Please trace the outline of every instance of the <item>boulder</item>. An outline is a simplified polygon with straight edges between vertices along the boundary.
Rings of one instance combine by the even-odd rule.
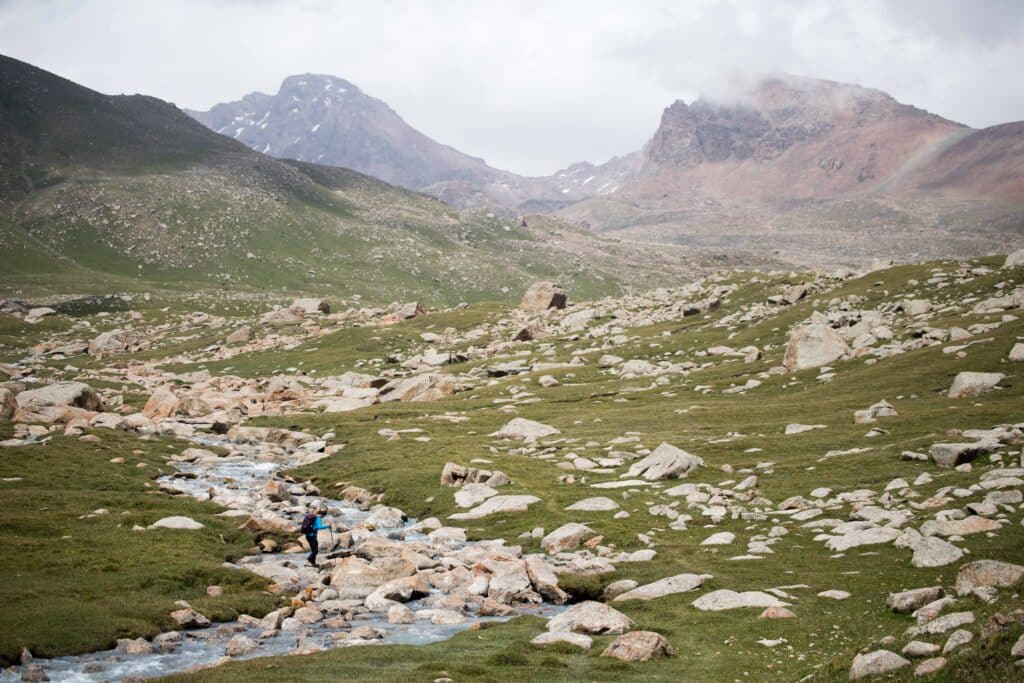
[[[229,657],[236,657],[248,654],[254,651],[258,648],[258,643],[253,639],[243,634],[238,634],[230,639],[227,644],[225,650],[225,655]]]
[[[663,443],[641,460],[632,465],[625,476],[631,478],[640,476],[649,481],[654,481],[664,479],[686,477],[690,471],[704,465],[704,461],[699,457],[666,443]]]
[[[624,661],[645,661],[670,657],[676,655],[670,643],[660,634],[650,631],[633,631],[624,634],[615,639],[600,655],[604,657],[612,657]]]
[[[910,665],[908,660],[888,650],[878,650],[865,654],[857,654],[852,663],[849,675],[850,680],[857,680],[870,676],[874,676],[888,673]]]
[[[260,317],[261,324],[273,327],[280,327],[301,324],[304,318],[302,309],[296,308],[281,308],[267,312]]]
[[[418,302],[408,302],[398,306],[394,312],[394,316],[401,320],[407,320],[424,315],[426,312],[425,308]]]
[[[609,606],[595,601],[585,601],[575,605],[549,620],[546,626],[547,630],[552,632],[567,631],[594,635],[609,634],[620,634],[625,632],[634,625],[633,621],[620,612]]]
[[[980,560],[965,564],[958,571],[955,584],[957,594],[961,596],[970,594],[977,588],[988,587],[1011,588],[1016,586],[1024,577],[1024,566],[996,560]]]
[[[531,640],[531,644],[543,646],[552,644],[563,643],[569,644],[584,650],[589,650],[592,646],[592,638],[586,635],[569,631],[555,631],[540,634]]]
[[[537,282],[530,286],[519,305],[522,310],[533,312],[541,312],[552,308],[559,309],[565,308],[567,298],[565,293],[558,284],[551,282]]]
[[[943,657],[935,657],[923,661],[914,669],[914,677],[925,677],[933,675],[943,669],[947,663],[947,659]]]
[[[380,389],[381,401],[429,401],[438,400],[453,395],[459,389],[451,375],[440,373],[428,373],[394,381]]]
[[[480,505],[466,512],[449,515],[449,519],[464,520],[479,519],[493,514],[525,511],[529,505],[539,502],[540,498],[529,495],[500,495],[488,499]]]
[[[967,398],[977,396],[995,389],[996,385],[1006,377],[1001,373],[965,372],[961,372],[956,375],[953,383],[948,392],[948,398]]]
[[[894,612],[904,614],[909,613],[944,596],[944,591],[941,585],[898,592],[889,594],[885,605]]]
[[[330,314],[330,306],[325,300],[318,298],[296,298],[289,308],[301,310],[303,314],[309,315],[322,314]]]
[[[665,578],[642,586],[631,589],[614,597],[614,602],[620,602],[637,599],[646,601],[674,594],[693,591],[703,586],[704,581],[712,577],[708,574],[700,575],[685,573]]]
[[[790,605],[767,593],[755,591],[738,592],[726,589],[720,589],[703,595],[691,604],[696,608],[703,611],[719,611],[743,608],[786,607]]]
[[[1024,343],[1015,343],[1008,356],[1008,360],[1012,362],[1024,362]]]
[[[204,525],[186,516],[170,516],[161,519],[148,526],[149,529],[162,529],[195,530],[204,528]]]
[[[17,410],[18,406],[15,396],[15,392],[11,389],[7,387],[0,387],[0,419],[11,419]]]
[[[921,315],[931,311],[932,305],[930,301],[923,299],[914,299],[912,300],[906,300],[901,303],[900,306],[906,315],[913,316]]]
[[[179,399],[169,387],[165,386],[161,386],[156,389],[147,401],[142,411],[143,415],[152,420],[171,417],[177,413],[181,403]]]
[[[541,555],[529,555],[524,558],[525,567],[529,578],[535,590],[548,602],[556,604],[563,604],[569,600],[569,595],[559,588],[557,576]]]
[[[170,612],[170,617],[176,622],[179,628],[186,629],[196,629],[209,627],[211,623],[209,619],[194,609],[189,607]]]
[[[541,541],[541,547],[548,553],[553,555],[564,551],[573,550],[579,547],[587,536],[594,534],[593,530],[589,527],[580,523],[570,522],[547,534]]]
[[[397,557],[381,558],[370,562],[360,557],[350,556],[338,561],[331,573],[331,587],[339,592],[339,599],[356,599],[363,600],[384,584],[397,579],[413,576],[417,573],[417,569],[411,562]]]
[[[89,343],[88,353],[92,355],[102,355],[124,353],[135,350],[140,346],[138,337],[131,331],[120,329],[116,329],[100,334]]]
[[[821,323],[812,323],[797,326],[792,330],[785,353],[783,364],[788,370],[800,370],[824,366],[843,358],[849,351],[849,347],[841,335],[828,325]]]
[[[522,440],[528,442],[532,442],[542,438],[561,433],[558,429],[542,423],[522,418],[514,418],[496,432],[490,434],[490,436],[506,439]]]
[[[21,392],[16,397],[17,406],[22,409],[33,410],[54,406],[67,406],[80,408],[89,411],[102,411],[104,406],[102,399],[96,391],[84,383],[78,382],[58,382],[40,388]]]
[[[1006,259],[1002,267],[1005,268],[1011,268],[1024,266],[1024,249],[1019,249],[1009,254]]]
[[[999,448],[999,443],[993,440],[982,440],[977,442],[957,443],[936,443],[930,447],[929,452],[936,465],[944,468],[951,469],[959,465],[975,460],[978,456],[987,454]]]
[[[228,335],[225,339],[225,343],[228,344],[244,343],[250,340],[252,335],[252,330],[250,326],[246,325],[238,328]]]
[[[606,497],[593,497],[578,501],[565,508],[566,511],[578,511],[593,512],[618,510],[620,507],[616,502]]]
[[[479,483],[470,483],[465,485],[454,494],[455,501],[458,506],[462,508],[471,508],[498,494],[497,490],[485,484]]]

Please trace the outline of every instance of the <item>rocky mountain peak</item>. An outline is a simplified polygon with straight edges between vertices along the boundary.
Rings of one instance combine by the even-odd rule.
[[[754,159],[762,162],[775,159],[796,143],[821,137],[837,130],[878,124],[904,117],[913,117],[956,125],[922,110],[900,103],[884,92],[851,84],[787,75],[776,75],[763,78],[731,93],[700,97],[691,104],[678,100],[666,109],[651,145],[649,160],[660,166],[691,166],[706,162]]]

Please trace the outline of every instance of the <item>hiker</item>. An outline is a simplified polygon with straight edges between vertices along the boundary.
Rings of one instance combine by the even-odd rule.
[[[308,561],[311,566],[318,568],[316,561],[319,548],[318,539],[318,531],[325,529],[329,529],[323,518],[327,511],[325,507],[319,507],[313,512],[308,513],[304,516],[301,527],[301,530],[307,541],[311,551],[308,557]]]

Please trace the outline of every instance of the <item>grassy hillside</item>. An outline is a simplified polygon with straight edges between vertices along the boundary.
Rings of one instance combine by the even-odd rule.
[[[307,291],[349,297],[357,294],[375,301],[418,298],[434,304],[487,299],[510,299],[535,279],[556,279],[582,293],[596,296],[661,281],[678,282],[700,270],[700,261],[681,249],[630,246],[592,236],[588,231],[540,220],[523,222],[481,211],[461,213],[436,200],[348,170],[272,159],[207,129],[166,102],[140,96],[106,96],[12,59],[0,57],[0,247],[10,257],[0,261],[0,292],[45,295],[64,292],[101,293],[118,290],[225,288],[242,291]]]

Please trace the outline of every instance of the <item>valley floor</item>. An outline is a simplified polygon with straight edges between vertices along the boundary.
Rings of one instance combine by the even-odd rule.
[[[531,315],[488,304],[439,312],[385,326],[339,321],[271,331],[256,324],[251,311],[225,314],[229,323],[211,329],[155,308],[142,310],[148,323],[170,325],[146,350],[99,359],[81,356],[2,366],[10,377],[79,378],[138,411],[155,387],[146,372],[208,372],[257,382],[264,410],[244,425],[334,435],[340,449],[289,474],[326,492],[363,488],[412,517],[462,527],[470,540],[501,539],[528,554],[544,554],[573,600],[601,600],[612,582],[631,579],[641,585],[681,574],[708,575],[694,590],[610,603],[642,629],[663,634],[675,652],[670,658],[625,662],[600,655],[616,636],[595,634],[591,649],[530,644],[547,627],[544,619],[528,616],[469,630],[429,647],[381,645],[233,662],[171,680],[658,680],[848,680],[855,655],[884,649],[898,654],[913,640],[936,645],[947,662],[927,680],[998,681],[1019,679],[1024,616],[1020,578],[993,589],[959,590],[964,566],[982,559],[1024,565],[1023,363],[1011,360],[1024,337],[1015,290],[1024,284],[1024,268],[1001,269],[1003,258],[895,267],[848,280],[804,273],[729,274],[691,288],[571,307],[593,313],[581,325],[564,326],[561,311]],[[12,662],[23,645],[40,656],[102,648],[119,636],[149,636],[169,626],[165,613],[183,598],[214,619],[261,614],[282,603],[260,582],[219,567],[259,539],[216,517],[217,506],[146,489],[184,442],[91,428],[99,443],[82,442],[57,430],[51,441],[0,450],[5,609],[0,615],[0,655]],[[347,412],[316,412],[325,378],[351,371],[385,376],[405,363],[409,371],[452,376],[460,391],[436,401],[375,401]],[[447,463],[501,470],[512,480],[499,494],[538,497],[525,511],[451,520],[466,509],[440,479]],[[5,320],[3,360],[23,359],[38,341],[76,336],[130,321],[117,311],[111,316],[66,316],[31,329],[13,319]],[[845,333],[868,320],[837,356],[812,368],[780,371],[794,326],[810,321]],[[890,594],[935,585],[949,597],[936,614],[968,613],[947,629],[886,606]],[[703,459],[684,477],[663,479],[632,470],[663,442]],[[763,608],[699,609],[716,591],[757,591],[792,611],[793,619],[761,619]],[[171,514],[187,514],[208,525],[195,536],[135,536],[129,527]],[[994,388],[953,399],[949,389],[961,372],[1000,373]],[[494,435],[516,417],[557,429],[536,439],[510,440]],[[209,345],[243,323],[255,325],[254,343],[230,355]],[[935,443],[983,443],[956,468],[939,466]],[[569,522],[587,525],[580,541],[554,553],[541,539]],[[421,365],[432,348],[465,355],[457,364]],[[575,502],[600,496],[615,502],[607,511],[568,510]],[[891,676],[908,681],[923,658],[909,657]],[[265,379],[284,375],[292,382],[272,397]],[[531,324],[534,340],[509,342],[510,332]],[[204,590],[211,582],[226,586],[223,598],[206,600]],[[892,407],[866,419],[854,415],[883,401]],[[696,315],[669,312],[681,303],[704,304]],[[623,561],[620,554],[654,550],[646,561]],[[808,288],[788,304],[776,297],[804,284]],[[170,384],[185,402],[190,379]],[[273,333],[284,341],[259,347]],[[17,434],[4,422],[3,438]]]

